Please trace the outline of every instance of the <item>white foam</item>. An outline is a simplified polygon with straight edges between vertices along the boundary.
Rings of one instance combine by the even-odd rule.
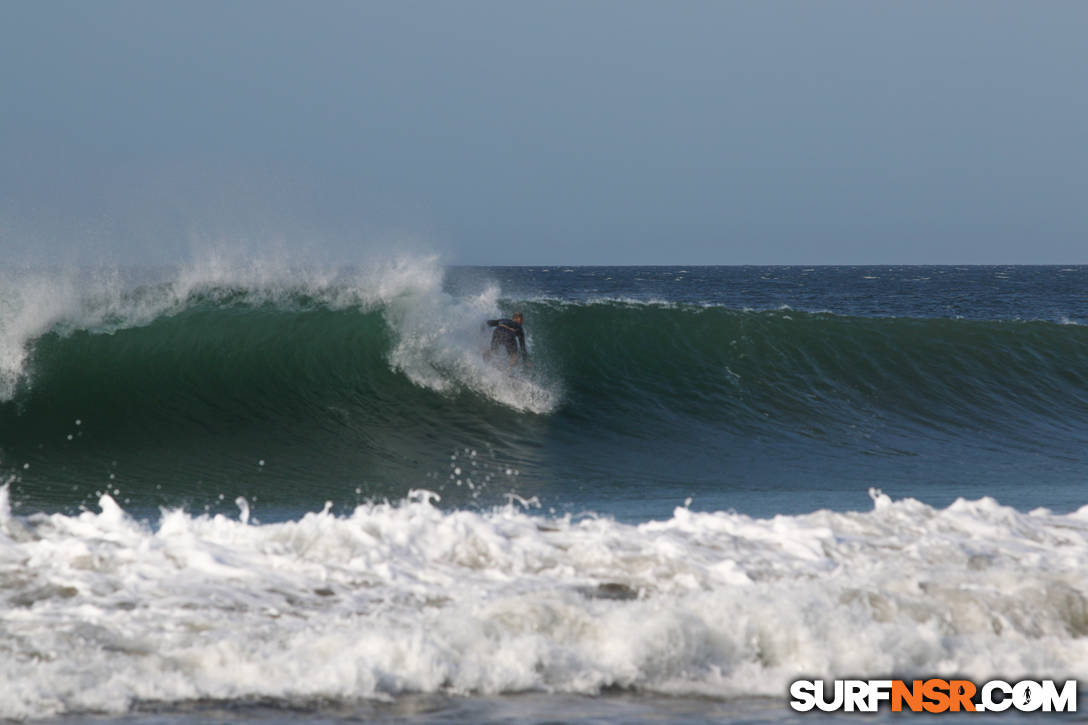
[[[483,355],[490,331],[482,326],[485,320],[500,315],[498,301],[500,289],[492,284],[477,294],[456,298],[441,291],[442,278],[439,274],[428,278],[427,283],[403,287],[397,295],[383,295],[383,313],[395,336],[394,347],[390,355],[391,363],[418,385],[444,393],[455,393],[462,389],[472,390],[518,410],[546,413],[554,410],[561,401],[555,382],[512,377],[503,369],[487,362]],[[527,332],[527,340],[532,348],[532,334]]]
[[[28,354],[27,345],[28,341],[49,329],[62,315],[64,310],[72,307],[73,287],[68,277],[7,269],[0,281],[0,401],[10,399],[24,370]]]
[[[182,702],[196,699],[389,697],[408,692],[499,693],[533,690],[587,694],[616,685],[649,692],[780,696],[797,676],[967,675],[972,678],[1088,676],[1088,608],[1083,562],[1088,560],[1088,507],[1069,515],[1017,512],[990,499],[958,502],[943,510],[874,493],[874,510],[864,513],[823,512],[761,520],[730,513],[697,513],[679,507],[671,519],[632,526],[598,518],[541,519],[512,506],[484,513],[441,510],[421,491],[399,505],[364,505],[342,518],[323,510],[286,523],[264,524],[168,511],[155,528],[132,521],[108,495],[100,501],[101,513],[32,516],[18,525],[0,498],[0,718],[33,718],[90,710],[122,713],[139,701]]]

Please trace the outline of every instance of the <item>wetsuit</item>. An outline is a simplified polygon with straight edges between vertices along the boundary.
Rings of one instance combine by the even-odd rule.
[[[495,328],[492,335],[490,347],[492,352],[497,351],[500,347],[505,349],[508,355],[512,358],[518,354],[518,346],[520,342],[522,360],[528,359],[524,330],[520,324],[510,319],[487,320],[487,325]]]

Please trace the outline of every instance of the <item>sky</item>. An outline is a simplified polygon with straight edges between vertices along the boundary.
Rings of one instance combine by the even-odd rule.
[[[478,2],[217,0],[131,1],[0,0],[0,249],[10,259],[40,256],[171,261],[206,243],[282,247],[349,261],[366,249],[429,249],[454,264],[1088,264],[1088,2],[994,0],[669,2],[576,0]]]

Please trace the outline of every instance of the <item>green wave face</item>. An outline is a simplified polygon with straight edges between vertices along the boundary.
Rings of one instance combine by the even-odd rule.
[[[334,306],[298,293],[263,300],[220,290],[192,298],[142,324],[53,329],[29,342],[26,367],[13,395],[0,405],[0,466],[19,479],[18,499],[30,507],[63,508],[93,500],[99,490],[116,490],[134,506],[174,505],[211,506],[240,494],[276,506],[327,499],[339,503],[404,495],[413,488],[441,489],[445,504],[459,505],[508,492],[523,493],[605,479],[658,485],[716,475],[724,477],[744,446],[785,445],[801,456],[910,453],[926,441],[960,440],[978,448],[1080,446],[1088,416],[1088,330],[1052,323],[844,317],[784,310],[751,312],[718,307],[610,302],[564,303],[524,301],[534,368],[511,379],[482,360],[488,337],[471,314],[460,320],[407,314],[398,300],[367,306]]]

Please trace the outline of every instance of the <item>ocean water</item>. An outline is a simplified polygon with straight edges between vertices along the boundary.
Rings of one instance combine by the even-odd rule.
[[[0,280],[0,719],[101,723],[284,722],[854,722],[857,717],[792,713],[787,684],[802,677],[1088,678],[1088,267],[445,267],[430,258],[408,258],[349,269],[211,261],[177,268],[4,269]],[[533,365],[509,374],[485,361],[486,319],[523,310]]]

